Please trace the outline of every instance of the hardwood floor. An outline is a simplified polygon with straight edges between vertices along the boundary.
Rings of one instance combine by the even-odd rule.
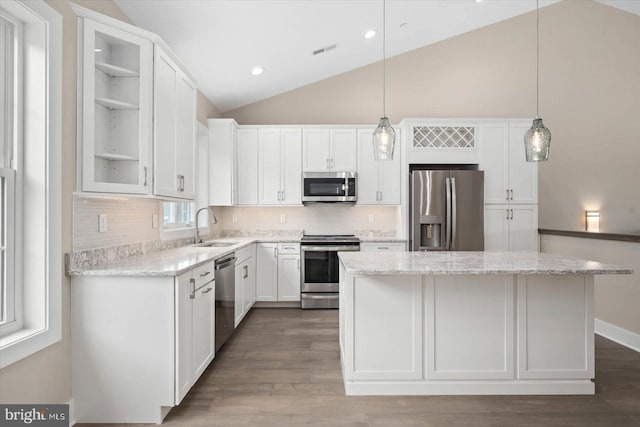
[[[188,426],[297,426],[302,425],[329,426],[618,426],[640,426],[640,354],[600,337],[596,336],[596,396],[398,396],[374,397],[344,396],[339,359],[337,310],[305,311],[297,309],[253,309],[179,407],[173,409],[165,420],[165,425]]]

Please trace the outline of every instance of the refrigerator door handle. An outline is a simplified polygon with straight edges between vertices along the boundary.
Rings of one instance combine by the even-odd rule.
[[[451,195],[452,197],[451,188],[451,178],[445,178],[446,207],[446,222],[445,241],[444,250],[451,250],[450,244],[451,234]]]
[[[451,241],[450,250],[456,250],[455,245],[457,234],[457,229],[456,225],[457,221],[457,201],[456,180],[452,176],[451,181]]]

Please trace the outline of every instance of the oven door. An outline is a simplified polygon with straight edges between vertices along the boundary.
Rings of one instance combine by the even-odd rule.
[[[339,288],[339,261],[337,252],[342,251],[359,251],[359,245],[329,246],[324,246],[320,245],[316,246],[311,245],[309,246],[301,245],[301,252],[302,263],[301,274],[301,292],[312,292],[316,293],[333,292],[338,292]]]

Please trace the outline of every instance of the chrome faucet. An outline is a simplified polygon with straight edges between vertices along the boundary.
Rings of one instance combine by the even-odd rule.
[[[217,223],[217,219],[212,209],[208,207],[204,207],[199,209],[196,213],[195,218],[195,231],[194,244],[202,243],[203,241],[200,237],[199,232],[199,228],[198,217],[201,211],[206,210],[209,212],[210,219],[210,223],[212,224],[216,224]]]

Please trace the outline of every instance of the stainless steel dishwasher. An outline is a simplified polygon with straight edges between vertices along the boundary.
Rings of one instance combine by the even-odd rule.
[[[233,332],[235,327],[235,319],[234,315],[235,303],[235,264],[236,258],[235,252],[215,262],[215,348],[216,353]]]

